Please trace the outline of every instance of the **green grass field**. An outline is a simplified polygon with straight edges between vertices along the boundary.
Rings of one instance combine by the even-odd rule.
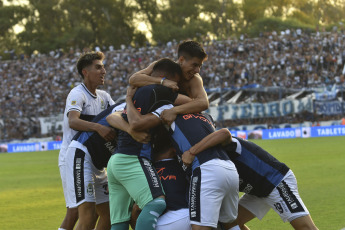
[[[44,152],[0,154],[0,230],[24,230],[28,229],[37,230],[58,229],[65,213],[65,206],[58,167],[58,151],[48,151]],[[345,228],[345,200],[344,196],[345,186],[345,152],[344,147],[345,137],[325,137],[321,138],[269,140],[262,140],[254,141],[291,168],[297,177],[300,195],[311,213],[313,219],[320,230],[339,230]],[[262,221],[254,220],[247,224],[252,230],[277,230],[292,229],[288,223],[283,223],[275,212],[270,211]]]

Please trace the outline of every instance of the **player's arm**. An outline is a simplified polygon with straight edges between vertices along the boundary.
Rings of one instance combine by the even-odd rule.
[[[126,104],[128,123],[129,121],[130,128],[136,131],[145,131],[150,129],[160,124],[161,124],[161,122],[160,118],[155,115],[151,113],[145,115],[141,115],[141,114],[135,107],[132,99],[134,95],[136,89],[137,88],[129,86],[127,91],[126,100]]]
[[[152,63],[145,69],[139,71],[132,75],[129,79],[129,84],[132,86],[136,87],[140,87],[153,84],[161,84],[167,87],[171,88],[175,91],[178,91],[178,86],[176,82],[166,79],[162,80],[163,77],[165,76],[162,76],[162,78],[155,77],[151,77],[150,75],[152,74],[153,66],[155,65],[156,61]]]
[[[148,143],[150,140],[150,134],[146,132],[139,132],[131,129],[128,123],[128,122],[125,121],[121,115],[122,113],[122,111],[118,111],[111,114],[106,118],[107,122],[113,127],[121,130],[125,132],[126,132],[132,136],[132,138],[138,142],[144,143]]]
[[[190,89],[188,93],[190,98],[194,99],[193,100],[189,102],[182,105],[176,106],[172,109],[166,110],[161,114],[161,118],[163,122],[168,124],[169,125],[175,120],[177,115],[179,114],[194,113],[198,113],[208,109],[209,103],[208,99],[207,94],[203,86],[202,77],[201,79],[200,75],[197,75],[191,79],[189,83],[190,85]]]
[[[196,155],[205,150],[220,144],[225,145],[231,142],[232,141],[232,137],[230,132],[227,128],[223,128],[221,129],[216,131],[210,134],[205,137],[199,142],[183,153],[182,158],[183,163],[188,166],[191,165]]]
[[[103,138],[107,141],[112,141],[115,137],[116,139],[116,133],[112,128],[96,123],[87,121],[80,119],[80,112],[73,110],[68,112],[68,121],[70,128],[71,128],[78,131],[92,131],[96,132]]]

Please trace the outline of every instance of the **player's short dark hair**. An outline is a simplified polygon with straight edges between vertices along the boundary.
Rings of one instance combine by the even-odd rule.
[[[172,147],[173,147],[170,135],[167,129],[162,125],[156,127],[154,131],[155,134],[152,139],[152,158],[155,158],[157,155],[165,152]]]
[[[204,49],[200,43],[196,41],[190,40],[186,40],[182,42],[181,42],[178,47],[178,58],[182,56],[183,56],[188,59],[196,57],[203,60],[207,59],[207,55]]]
[[[163,58],[159,60],[158,60],[153,67],[153,72],[156,71],[158,71],[164,73],[164,76],[168,78],[171,77],[171,78],[175,76],[176,74],[180,76],[181,78],[183,75],[183,73],[181,68],[180,65],[168,58]]]
[[[84,77],[82,71],[85,68],[91,65],[92,65],[93,61],[95,60],[99,60],[103,61],[105,57],[105,55],[101,52],[97,52],[93,51],[91,52],[87,52],[82,54],[79,58],[77,62],[77,68],[78,72],[84,80]]]

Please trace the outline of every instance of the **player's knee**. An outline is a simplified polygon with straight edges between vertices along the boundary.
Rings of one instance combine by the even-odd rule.
[[[145,205],[142,211],[142,214],[144,211],[144,213],[146,212],[153,216],[155,216],[157,218],[163,213],[166,208],[166,203],[164,199],[162,198],[157,198],[153,200]]]
[[[300,217],[290,222],[294,229],[299,230],[318,230],[318,229],[313,222],[310,216],[311,215],[307,215],[307,216]]]
[[[156,198],[144,206],[138,218],[136,226],[136,229],[144,229],[146,230],[151,229],[155,229],[158,217],[163,213],[166,207],[166,203],[164,199],[162,198]]]

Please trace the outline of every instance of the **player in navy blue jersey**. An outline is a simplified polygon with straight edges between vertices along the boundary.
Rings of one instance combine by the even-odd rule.
[[[115,137],[113,140],[107,141],[96,132],[79,131],[72,140],[66,152],[66,180],[67,196],[66,198],[68,207],[74,208],[78,208],[79,214],[79,221],[76,229],[93,229],[93,217],[96,213],[100,216],[97,226],[100,229],[110,229],[109,200],[107,189],[107,176],[105,168],[110,157],[117,145],[117,141]],[[113,105],[96,116],[92,121],[96,124],[111,128],[116,132],[109,124],[106,119],[109,115],[118,110],[123,110],[125,103]],[[123,129],[127,129],[138,141],[147,141],[148,135],[144,133],[130,132],[128,123],[123,122]],[[79,208],[83,205],[82,209]]]
[[[195,153],[221,144],[230,158],[235,164],[239,174],[240,180],[240,191],[245,193],[240,199],[239,203],[237,223],[240,225],[241,229],[250,229],[244,224],[256,217],[262,219],[271,208],[277,212],[284,222],[289,221],[293,228],[300,230],[305,229],[316,230],[317,228],[313,222],[311,217],[307,209],[299,195],[298,191],[296,178],[290,168],[283,163],[279,161],[265,150],[256,144],[238,137],[231,137],[230,132],[226,129],[221,129],[204,138],[204,139],[185,152],[187,156],[191,155],[190,152]]]
[[[162,216],[159,217],[156,226],[156,230],[191,230],[191,226],[189,216],[188,201],[189,183],[189,179],[179,163],[170,139],[170,135],[164,127],[160,126],[155,133],[152,139],[153,143],[152,162],[158,174],[164,190],[166,198],[166,209]],[[133,208],[131,221],[133,230],[135,228],[135,221],[141,210],[136,207]]]
[[[152,165],[150,160],[151,154],[151,145],[138,143],[127,132],[119,131],[118,138],[118,147],[115,154],[109,160],[107,169],[109,182],[110,206],[111,221],[113,230],[127,230],[131,214],[131,208],[134,200],[142,211],[138,218],[136,229],[142,229],[146,230],[153,229],[156,223],[157,218],[164,210],[166,206],[164,199],[164,193],[156,171]],[[127,92],[126,103],[126,108],[123,114],[123,119],[129,122],[131,129],[138,131],[145,131],[150,130],[161,123],[159,116],[161,112],[166,108],[171,108],[173,103],[177,105],[191,101],[191,99],[183,95],[179,95],[170,88],[160,85],[149,85],[139,88],[136,92],[134,88],[129,88]],[[163,77],[178,82],[182,74],[182,70],[178,64],[168,59],[162,59],[157,62],[153,68],[152,76],[163,79]],[[146,115],[146,119],[141,119],[142,115]]]
[[[229,159],[225,151],[218,145],[192,155],[193,157],[190,162],[183,161],[192,168],[192,175],[190,179],[189,206],[191,224],[193,229],[208,229],[217,228],[218,220],[227,226],[234,222],[237,216],[238,200],[238,195],[239,177],[235,165]],[[200,141],[205,137],[215,131],[211,117],[205,114],[186,114],[184,115],[178,115],[176,119],[171,125],[169,131],[172,138],[174,147],[177,155],[183,158],[184,152],[188,151],[191,147]],[[239,229],[237,225],[233,229]]]

